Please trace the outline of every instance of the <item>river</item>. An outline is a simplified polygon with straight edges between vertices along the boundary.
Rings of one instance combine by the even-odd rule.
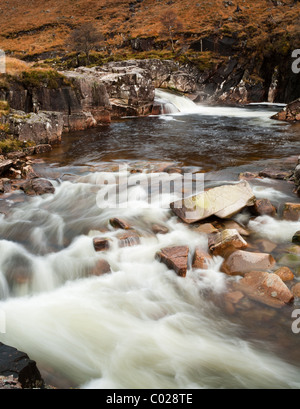
[[[221,258],[215,258],[207,271],[190,269],[184,280],[155,259],[155,253],[161,248],[174,245],[202,246],[207,249],[207,238],[182,223],[165,207],[147,207],[143,198],[129,197],[125,208],[99,208],[97,198],[103,186],[99,183],[103,174],[115,176],[121,164],[121,172],[143,172],[159,168],[162,161],[175,169],[204,174],[206,186],[214,186],[227,181],[236,181],[240,172],[261,170],[269,166],[290,166],[300,151],[299,126],[273,121],[269,117],[280,110],[280,106],[256,105],[238,108],[197,106],[187,101],[158,91],[158,99],[167,98],[175,108],[168,114],[142,118],[127,118],[97,129],[65,135],[61,144],[35,164],[35,170],[52,181],[56,189],[55,195],[27,198],[20,192],[1,199],[1,208],[8,214],[0,219],[0,311],[6,322],[6,334],[0,334],[0,341],[24,351],[36,361],[46,382],[60,388],[78,387],[85,388],[300,388],[300,335],[293,334],[291,312],[296,307],[287,307],[279,311],[257,304],[230,314],[224,307],[224,295],[233,280],[220,272]],[[265,217],[250,222],[255,238],[270,238],[282,252],[290,243],[293,233],[300,229],[300,222],[286,222]],[[266,179],[249,181],[257,197],[268,198],[279,207],[285,202],[298,200],[290,183]],[[141,235],[140,245],[119,247],[117,235],[121,232],[109,226],[108,219],[118,217],[128,220]],[[93,237],[108,237],[111,241],[111,249],[101,254],[94,252]],[[95,277],[91,272],[100,258],[109,262],[113,273]],[[154,222],[168,227],[169,233],[154,235],[150,230]],[[238,220],[248,224],[250,216],[245,213]]]

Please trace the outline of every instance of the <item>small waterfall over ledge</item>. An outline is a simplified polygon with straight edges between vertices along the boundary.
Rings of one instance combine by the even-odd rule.
[[[155,89],[155,100],[153,114],[159,115],[164,114],[174,114],[182,112],[189,113],[193,112],[197,112],[199,109],[195,103],[188,98],[184,96],[180,96],[170,92],[159,89]]]

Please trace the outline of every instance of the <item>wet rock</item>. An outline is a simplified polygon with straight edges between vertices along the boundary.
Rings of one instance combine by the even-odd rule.
[[[193,268],[196,269],[202,269],[206,270],[209,269],[209,264],[212,259],[212,258],[208,253],[204,251],[200,248],[196,248],[195,251],[193,261]]]
[[[274,258],[270,254],[262,253],[252,253],[241,250],[238,250],[230,255],[225,261],[222,266],[222,271],[229,275],[244,275],[247,273],[254,271],[266,271],[271,269],[276,263]]]
[[[230,230],[224,230],[215,234],[210,234],[208,243],[211,253],[215,256],[222,256],[224,257],[239,249],[243,249],[247,248],[248,244],[247,243],[238,232],[238,231],[234,229]]]
[[[275,274],[271,274],[266,272],[255,271],[246,274],[245,276],[239,283],[240,290],[250,298],[256,301],[258,301],[266,305],[277,308],[283,307],[283,306],[292,302],[294,298],[292,293],[279,277]]]
[[[153,233],[156,234],[162,234],[164,235],[169,233],[169,229],[165,226],[158,224],[153,224],[151,228]]]
[[[277,114],[273,116],[272,115],[272,119],[291,122],[294,121],[300,121],[300,98],[298,98],[298,99],[290,103],[281,111]]]
[[[129,247],[136,246],[140,244],[140,236],[137,231],[132,230],[131,231],[127,231],[118,235],[119,245],[121,248],[124,247]]]
[[[218,229],[217,229],[210,223],[204,223],[197,227],[193,228],[193,230],[198,232],[200,233],[207,234],[218,233]]]
[[[22,388],[42,388],[44,384],[39,371],[36,365],[36,362],[30,359],[27,354],[9,346],[0,343],[0,375],[7,377],[13,376],[14,379],[22,385]]]
[[[300,204],[298,203],[285,203],[283,210],[283,214],[282,216],[284,220],[293,221],[298,221],[300,218]]]
[[[93,244],[96,252],[100,252],[109,250],[110,246],[110,240],[105,238],[94,238],[93,240]]]
[[[124,220],[122,219],[117,218],[113,218],[109,220],[110,225],[115,228],[126,230],[128,230],[132,229],[132,226]]]
[[[4,160],[0,162],[0,175],[1,175],[7,172],[13,165],[13,160]]]
[[[292,287],[292,292],[295,297],[300,298],[300,283],[297,283],[296,285]]]
[[[277,244],[274,243],[269,240],[265,239],[260,239],[256,241],[255,244],[258,245],[259,250],[263,252],[264,253],[270,253],[274,251],[277,247]]]
[[[288,171],[284,171],[276,169],[264,169],[263,171],[259,172],[259,176],[272,179],[283,180],[291,178],[292,172]]]
[[[27,181],[19,188],[22,190],[28,195],[34,195],[53,194],[55,191],[55,189],[51,182],[45,179],[31,179]]]
[[[256,178],[260,178],[259,177],[258,173],[246,172],[239,174],[239,179],[242,180],[248,180],[246,181],[251,180]]]
[[[292,239],[292,242],[295,244],[300,245],[300,231],[297,231],[294,235]]]
[[[246,237],[250,235],[250,232],[240,224],[237,222],[233,220],[224,220],[226,221],[222,221],[220,224],[223,229],[233,229],[237,230],[239,234]]]
[[[40,178],[39,177],[39,176],[34,170],[32,166],[28,164],[22,168],[22,177],[28,179]]]
[[[165,248],[156,253],[156,257],[159,261],[165,264],[168,268],[174,270],[180,277],[185,277],[187,272],[188,267],[188,263],[189,247],[187,246],[178,246],[172,247]]]
[[[294,279],[294,275],[292,271],[287,267],[282,267],[280,268],[273,273],[277,275],[281,278],[282,282],[291,281]]]
[[[204,219],[214,215],[221,218],[229,218],[247,206],[252,206],[254,203],[255,197],[251,188],[247,181],[243,181],[234,185],[225,185],[210,189],[195,196],[179,201],[172,203],[171,207],[174,213],[187,223],[193,223]]]
[[[256,201],[252,209],[251,209],[253,213],[257,216],[266,215],[273,217],[276,215],[276,210],[275,205],[274,207],[269,199],[258,199],[260,200],[256,200]]]
[[[100,276],[111,273],[111,269],[110,265],[106,260],[102,259],[101,259],[97,261],[96,265],[93,270],[92,269],[91,275],[96,276]]]

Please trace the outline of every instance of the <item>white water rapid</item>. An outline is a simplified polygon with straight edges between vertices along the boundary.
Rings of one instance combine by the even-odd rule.
[[[188,244],[192,250],[196,245],[207,249],[207,238],[181,223],[167,210],[154,207],[145,209],[144,199],[130,198],[126,209],[99,209],[96,196],[104,186],[98,184],[100,173],[93,173],[70,182],[57,183],[55,195],[33,198],[21,205],[6,218],[1,220],[0,233],[5,239],[0,240],[0,309],[6,317],[6,334],[0,334],[0,341],[26,351],[45,373],[55,371],[76,386],[87,388],[271,388],[300,387],[299,370],[278,358],[273,354],[241,338],[239,326],[231,323],[206,295],[211,290],[217,298],[226,290],[226,277],[219,271],[222,258],[215,258],[208,271],[189,269],[186,279],[179,278],[164,265],[155,260],[155,253],[163,247]],[[121,232],[108,226],[108,219],[118,217],[128,220],[142,236],[140,245],[120,248],[116,235]],[[111,265],[112,273],[100,277],[90,276],[91,271],[99,259],[106,259]],[[98,254],[94,251],[92,239],[96,237],[110,237],[112,245],[107,252]],[[151,223],[159,223],[169,228],[167,235],[151,233]]]

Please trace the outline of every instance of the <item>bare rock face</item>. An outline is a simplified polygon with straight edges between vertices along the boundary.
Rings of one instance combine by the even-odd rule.
[[[48,144],[60,142],[63,131],[64,122],[62,113],[56,112],[47,112],[31,113],[27,114],[23,111],[14,111],[6,117],[5,122],[9,125],[10,133],[20,140],[25,141],[31,140],[39,144]]]
[[[247,273],[254,271],[266,271],[272,268],[276,263],[274,258],[270,254],[262,253],[252,253],[242,250],[238,250],[230,255],[225,261],[222,266],[222,271],[229,275],[244,275]]]
[[[291,122],[294,121],[300,121],[300,98],[297,99],[289,104],[281,111],[277,114],[272,117],[272,119]]]
[[[187,246],[177,246],[173,247],[164,248],[156,254],[156,259],[165,264],[168,268],[174,270],[180,277],[185,277],[187,272],[188,267],[188,263],[189,247]]]
[[[6,345],[0,343],[0,375],[6,377],[13,377],[18,383],[22,385],[22,388],[42,388],[44,384],[39,371],[37,367],[35,362],[30,359],[27,354],[21,352],[16,349]],[[0,380],[1,383],[1,377]]]
[[[204,219],[214,215],[221,218],[229,218],[247,206],[253,206],[255,199],[255,197],[251,188],[247,181],[243,181],[234,185],[226,185],[213,188],[186,199],[172,203],[171,207],[174,213],[187,223],[193,223]]]
[[[279,308],[293,301],[294,297],[288,288],[280,278],[278,275],[265,272],[254,271],[246,274],[244,278],[240,281],[238,286],[242,292],[252,299],[275,308]]]

